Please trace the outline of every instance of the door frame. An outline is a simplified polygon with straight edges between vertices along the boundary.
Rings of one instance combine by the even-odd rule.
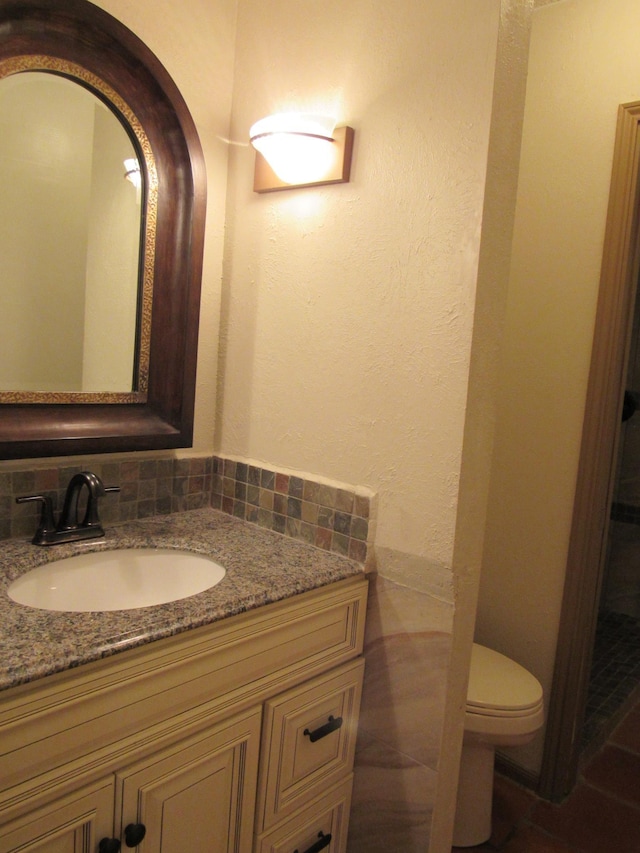
[[[619,106],[610,192],[594,335],[566,571],[564,591],[539,788],[539,793],[547,799],[559,800],[572,790],[577,778],[581,741],[602,579],[607,548],[608,527],[617,457],[623,399],[638,277],[640,230],[640,101]]]

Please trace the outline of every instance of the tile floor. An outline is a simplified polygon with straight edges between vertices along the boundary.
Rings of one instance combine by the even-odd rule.
[[[640,853],[640,697],[636,696],[630,710],[602,747],[582,769],[578,783],[572,793],[559,805],[540,800],[533,793],[498,775],[495,780],[493,834],[489,842],[473,848],[452,848],[463,853],[498,851],[502,853]]]
[[[598,617],[591,669],[589,689],[582,733],[582,748],[601,745],[610,731],[610,721],[616,718],[618,711],[625,703],[640,683],[640,621],[626,614],[602,610]]]

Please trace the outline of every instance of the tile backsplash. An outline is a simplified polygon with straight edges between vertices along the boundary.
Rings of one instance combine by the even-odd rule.
[[[25,537],[34,534],[39,514],[39,505],[31,503],[16,505],[15,498],[22,495],[45,494],[51,495],[55,511],[61,510],[67,484],[74,474],[88,469],[100,476],[106,486],[120,486],[120,492],[107,494],[100,502],[100,516],[104,524],[127,521],[150,516],[200,508],[210,504],[213,464],[212,457],[199,457],[183,459],[146,458],[139,460],[130,458],[120,461],[81,460],[70,464],[10,472],[0,472],[0,538]]]
[[[56,513],[61,509],[67,484],[74,474],[83,470],[91,470],[100,476],[106,486],[120,486],[120,491],[101,498],[100,514],[102,521],[106,524],[200,508],[208,505],[247,521],[364,563],[372,537],[372,500],[369,493],[338,484],[327,484],[309,477],[298,476],[216,456],[171,459],[146,457],[141,459],[129,458],[111,461],[82,460],[39,468],[0,472],[0,539],[33,536],[39,515],[39,504],[16,504],[15,498],[23,495],[44,494],[51,495]]]
[[[214,457],[212,506],[237,517],[364,563],[367,558],[367,546],[371,536],[371,497],[351,488],[326,484],[313,479],[279,472],[238,461]]]

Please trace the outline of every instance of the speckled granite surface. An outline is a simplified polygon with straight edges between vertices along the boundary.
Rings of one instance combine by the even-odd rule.
[[[16,539],[0,543],[0,690],[26,682],[199,626],[339,580],[362,573],[362,566],[350,560],[242,521],[212,509],[203,509],[118,525],[108,530],[105,538],[87,542],[40,547]],[[166,547],[206,554],[225,567],[227,575],[215,588],[176,602],[133,610],[98,613],[49,612],[16,604],[7,596],[7,588],[14,579],[36,566],[75,554],[122,547]]]

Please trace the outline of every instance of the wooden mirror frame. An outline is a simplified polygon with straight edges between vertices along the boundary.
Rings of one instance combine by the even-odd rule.
[[[148,386],[146,403],[103,403],[47,404],[11,403],[0,404],[0,459],[7,459],[163,449],[192,446],[198,332],[206,199],[206,180],[203,154],[194,123],[179,90],[157,58],[136,35],[111,15],[85,0],[0,0],[0,60],[23,55],[46,55],[79,65],[105,82],[127,104],[144,129],[155,157],[158,187]]]

